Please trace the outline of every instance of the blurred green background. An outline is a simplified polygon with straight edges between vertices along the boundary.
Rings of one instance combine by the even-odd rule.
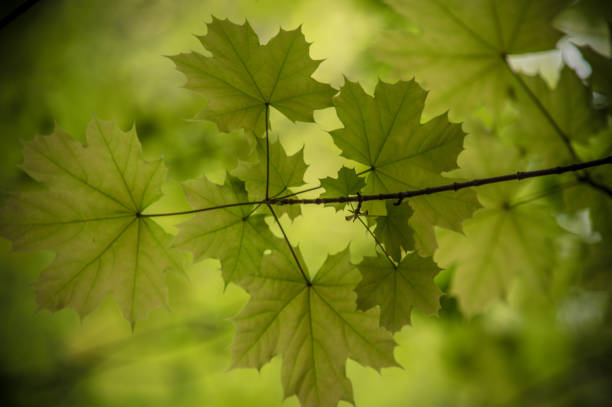
[[[326,58],[314,77],[338,88],[343,83],[343,74],[371,89],[379,76],[389,75],[385,67],[375,62],[369,52],[380,31],[398,23],[398,17],[383,4],[372,0],[275,0],[142,0],[108,1],[42,0],[0,32],[0,188],[4,192],[27,180],[17,167],[22,160],[19,140],[50,132],[56,124],[81,140],[92,114],[115,121],[125,130],[135,124],[147,158],[164,157],[169,168],[168,196],[156,208],[184,207],[178,183],[205,173],[216,181],[250,151],[249,141],[241,134],[217,134],[213,124],[189,121],[204,103],[200,97],[181,88],[184,79],[164,56],[202,48],[193,34],[202,34],[211,15],[241,23],[246,17],[265,42],[281,27],[291,29],[301,25],[315,58]],[[259,372],[252,370],[228,371],[233,328],[230,319],[247,301],[247,295],[233,285],[224,290],[217,261],[204,261],[188,270],[190,281],[173,274],[168,276],[171,310],[156,310],[132,332],[111,298],[82,322],[73,310],[36,312],[32,283],[54,256],[50,253],[12,253],[8,241],[0,239],[0,371],[3,405],[96,406],[298,406],[296,398],[283,401],[278,358]],[[604,314],[608,297],[578,290],[554,305],[516,301],[517,305],[498,305],[484,315],[468,321],[457,310],[454,299],[445,296],[439,319],[414,315],[413,325],[396,334],[396,357],[403,368],[386,369],[380,374],[350,361],[347,370],[358,406],[539,406],[608,405],[612,372],[611,336]],[[354,258],[375,252],[365,233],[329,208],[308,208],[292,225],[285,217],[290,236],[299,244],[309,266],[315,270],[328,254],[342,249],[350,239]],[[334,174],[343,162],[325,130],[339,126],[332,111],[316,112],[317,124],[294,124],[273,114],[273,128],[290,154],[305,145],[306,182],[316,186],[318,178]],[[3,17],[20,2],[4,1],[0,9]],[[449,271],[437,279],[443,289],[448,285]],[[167,219],[163,225],[170,230],[179,219]],[[316,237],[322,233],[331,238],[323,241]]]

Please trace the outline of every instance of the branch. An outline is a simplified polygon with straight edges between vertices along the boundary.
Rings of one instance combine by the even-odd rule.
[[[138,217],[156,217],[171,216],[184,215],[202,212],[233,207],[241,206],[254,205],[265,203],[265,201],[253,201],[251,202],[242,202],[203,208],[184,211],[163,213],[145,214],[137,214]]]
[[[266,101],[265,106],[265,123],[266,129],[265,127],[266,147],[266,180],[265,199],[267,200],[269,197],[269,181],[270,177],[269,172],[270,167],[269,148],[269,129],[268,131],[269,125],[268,123],[269,119],[269,105]]]
[[[477,179],[471,181],[455,183],[434,187],[417,190],[393,193],[331,198],[301,199],[272,199],[267,202],[270,204],[285,205],[296,204],[313,204],[336,203],[380,200],[397,199],[399,204],[403,199],[417,196],[433,194],[448,191],[455,191],[470,187],[475,187],[488,184],[539,177],[549,175],[578,171],[587,168],[599,166],[608,164],[612,164],[612,155],[608,157],[596,160],[586,162],[540,170],[523,172],[494,177]]]
[[[569,137],[562,129],[547,109],[519,75],[509,65],[506,55],[502,55],[502,58],[506,67],[517,81],[532,101],[550,124],[566,146],[572,157],[576,160],[580,160],[579,156],[572,145]],[[589,173],[585,171],[585,174],[576,176],[579,181],[589,185],[610,197],[612,197],[612,190],[604,185],[600,184],[591,178]]]
[[[612,164],[612,155],[601,159],[586,162],[540,170],[523,172],[488,178],[475,179],[471,181],[448,184],[441,186],[402,192],[373,195],[365,195],[329,198],[303,199],[289,199],[285,197],[273,198],[256,201],[241,202],[191,210],[176,212],[149,214],[136,214],[140,217],[154,217],[184,215],[232,207],[251,205],[257,205],[257,208],[262,205],[320,204],[396,199],[398,205],[403,199],[417,196],[434,194],[447,191],[456,191],[465,188],[478,186],[515,180],[519,180],[582,170],[588,168]],[[286,196],[291,196],[319,188],[317,187],[291,194]],[[608,188],[604,186],[607,190],[608,195],[612,196],[612,191]]]
[[[0,20],[0,30],[3,29],[29,10],[33,6],[41,0],[27,0],[22,3],[18,6],[14,8],[11,12]]]

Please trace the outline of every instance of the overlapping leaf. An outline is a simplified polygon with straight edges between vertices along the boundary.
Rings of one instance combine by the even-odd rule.
[[[519,97],[517,103],[519,114],[516,124],[511,130],[511,136],[521,147],[538,157],[544,166],[552,166],[575,161],[563,139],[564,138],[573,143],[586,143],[591,136],[605,126],[605,112],[591,108],[591,93],[574,71],[565,66],[555,89],[551,89],[540,77],[523,77],[524,81],[538,100],[538,106],[526,94]]]
[[[380,324],[392,332],[400,330],[403,326],[410,323],[411,310],[415,307],[427,315],[435,314],[440,307],[439,300],[442,293],[433,281],[434,276],[438,273],[439,269],[430,258],[423,258],[413,252],[406,255],[397,266],[391,263],[385,256],[380,254],[376,257],[366,257],[358,266],[363,276],[363,280],[359,284],[356,289],[358,296],[358,305],[360,309],[366,310],[378,305],[380,306]]]
[[[251,300],[235,318],[236,334],[233,345],[233,367],[249,367],[260,368],[273,356],[279,354],[283,356],[282,379],[286,397],[296,394],[304,407],[335,407],[340,400],[353,401],[352,387],[345,374],[345,359],[349,358],[376,369],[396,365],[393,355],[394,342],[390,334],[378,325],[378,311],[373,310],[366,312],[357,311],[354,289],[360,279],[359,272],[349,262],[348,250],[328,258],[309,285],[300,274],[290,254],[285,252],[274,251],[264,258],[261,274],[247,278],[243,283],[252,296]]]
[[[81,144],[59,129],[49,136],[40,136],[24,144],[24,169],[30,176],[44,185],[44,189],[20,192],[10,197],[0,213],[0,233],[12,240],[15,250],[53,250],[56,254],[55,260],[41,275],[36,284],[37,298],[40,307],[55,310],[70,306],[82,316],[89,314],[109,293],[115,297],[125,317],[132,323],[145,317],[150,310],[166,304],[167,298],[165,272],[170,269],[183,271],[184,256],[169,247],[171,239],[154,221],[141,215],[146,208],[160,197],[162,184],[165,178],[165,169],[161,161],[147,162],[143,160],[138,139],[134,130],[124,133],[111,123],[93,118],[87,130],[87,147]]]
[[[304,184],[303,178],[307,167],[303,158],[303,149],[288,157],[279,141],[269,143],[269,171],[266,163],[267,159],[265,142],[261,141],[258,146],[259,161],[255,163],[247,162],[240,162],[239,166],[231,172],[244,181],[248,195],[251,200],[262,200],[266,198],[266,185],[268,185],[268,194],[270,198],[276,198],[291,193],[288,188],[299,186]],[[278,213],[288,213],[292,218],[299,215],[299,205],[287,205],[278,207]]]
[[[436,262],[444,268],[456,266],[451,292],[457,296],[462,310],[471,315],[484,310],[495,301],[505,299],[512,285],[519,280],[540,292],[547,292],[547,285],[557,260],[555,241],[563,232],[556,222],[549,209],[538,200],[548,191],[535,188],[534,180],[494,184],[479,188],[478,196],[484,207],[463,224],[464,235],[449,231],[438,231],[439,248],[435,256]],[[459,158],[462,176],[493,176],[511,172],[526,165],[526,161],[519,158],[517,151],[500,143],[498,139],[489,135],[472,133],[466,140],[466,152]]]
[[[397,12],[408,19],[417,29],[409,33],[402,31],[391,33],[381,40],[378,47],[379,55],[404,77],[415,77],[432,93],[427,108],[436,115],[450,108],[452,112],[462,115],[480,106],[485,106],[498,110],[507,96],[514,93],[515,82],[506,62],[506,56],[554,49],[562,34],[551,27],[550,22],[569,2],[564,0],[473,0],[469,1],[457,0],[386,0]]]
[[[320,180],[321,186],[326,190],[321,196],[321,198],[329,198],[344,197],[357,194],[365,186],[365,182],[364,178],[358,176],[355,170],[343,167],[339,170],[337,178],[327,177]],[[346,205],[345,203],[333,203],[328,205],[335,207],[338,210],[342,210]]]
[[[393,205],[391,201],[387,201],[386,209],[386,215],[376,217],[376,228],[374,233],[378,240],[383,243],[388,254],[398,262],[401,258],[402,250],[407,251],[413,250],[414,244],[413,232],[409,225],[409,220],[413,213],[412,208],[408,205]]]
[[[179,225],[179,232],[175,240],[175,245],[179,248],[191,251],[196,259],[215,258],[221,261],[223,277],[226,283],[239,281],[248,275],[258,273],[263,253],[266,249],[272,247],[271,242],[274,238],[264,220],[264,214],[253,214],[254,205],[243,205],[241,206],[231,206],[210,211],[199,212],[190,219]],[[228,175],[224,186],[214,184],[205,177],[200,179],[186,182],[184,187],[188,201],[194,208],[200,209],[248,202],[247,195],[243,182],[233,177]]]
[[[198,37],[202,44],[213,56],[208,57],[198,53],[181,54],[171,57],[178,69],[186,75],[188,80],[186,87],[200,93],[204,94],[207,99],[207,106],[198,114],[197,118],[215,122],[221,131],[227,132],[236,129],[243,128],[261,135],[265,131],[266,105],[276,108],[291,120],[313,121],[312,111],[330,106],[332,96],[337,92],[328,85],[317,82],[311,76],[321,62],[312,60],[309,56],[309,46],[299,28],[291,31],[282,30],[265,45],[261,45],[256,34],[246,21],[242,26],[229,21],[213,18],[206,35]]]
[[[397,192],[446,184],[452,181],[440,174],[456,167],[457,156],[462,149],[464,135],[459,124],[449,122],[446,115],[438,116],[421,125],[420,120],[426,93],[413,81],[388,84],[380,81],[376,88],[374,97],[367,95],[357,83],[347,81],[334,103],[344,128],[332,132],[333,140],[341,149],[344,156],[368,166],[370,168],[364,193],[373,194]],[[467,190],[418,197],[408,200],[415,212],[410,223],[416,233],[417,247],[423,255],[432,253],[435,248],[433,225],[460,231],[462,220],[468,217],[478,206],[474,192]],[[368,206],[372,214],[384,215],[386,210],[384,202],[380,201]]]

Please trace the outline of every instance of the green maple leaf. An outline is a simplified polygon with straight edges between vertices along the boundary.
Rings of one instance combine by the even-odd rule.
[[[386,208],[386,215],[376,217],[376,228],[374,233],[378,240],[384,244],[386,250],[391,257],[397,261],[401,260],[401,250],[409,251],[414,249],[414,240],[412,230],[409,225],[409,221],[413,211],[409,205],[394,205],[389,201],[387,201]]]
[[[365,181],[364,178],[358,176],[355,170],[343,167],[339,170],[337,178],[327,177],[320,180],[321,186],[326,190],[321,196],[321,198],[329,198],[344,197],[357,194],[365,185]],[[337,210],[343,210],[347,203],[333,203],[328,205],[333,207]]]
[[[506,55],[528,53],[553,49],[562,35],[550,25],[550,21],[570,2],[563,0],[473,0],[469,1],[455,0],[386,0],[394,9],[413,23],[417,28],[410,33],[399,31],[391,33],[381,40],[378,47],[380,56],[399,72],[402,77],[416,77],[431,93],[427,109],[437,114],[451,107],[453,112],[462,115],[480,106],[486,106],[499,110],[506,96],[514,94],[515,81],[506,61]]]
[[[372,97],[366,94],[359,84],[347,81],[335,101],[338,116],[344,125],[343,129],[332,131],[332,137],[344,156],[368,166],[369,170],[364,193],[373,194],[399,192],[446,184],[452,180],[441,176],[442,172],[456,168],[457,157],[462,148],[464,135],[459,124],[449,122],[446,114],[438,116],[423,124],[420,120],[426,94],[420,86],[413,81],[390,84],[379,82]],[[417,235],[417,247],[422,254],[430,254],[435,248],[433,225],[460,231],[462,220],[470,216],[479,205],[472,190],[466,190],[412,198],[408,201],[415,211],[410,223]],[[373,215],[384,215],[387,206],[381,200],[365,205]]]
[[[365,312],[357,311],[354,289],[360,279],[359,272],[350,264],[348,250],[329,257],[309,285],[297,270],[293,258],[285,252],[274,251],[263,259],[261,274],[248,277],[242,282],[252,296],[248,304],[234,319],[236,326],[236,335],[232,346],[233,358],[232,367],[261,368],[269,359],[278,354],[283,355],[282,380],[286,397],[296,394],[303,407],[335,407],[340,400],[353,402],[352,387],[345,374],[346,359],[350,358],[364,365],[378,369],[396,365],[393,355],[394,342],[390,334],[378,325],[379,314],[375,309]]]
[[[535,105],[531,99],[524,95],[518,99],[518,118],[515,125],[505,130],[516,143],[539,158],[546,167],[575,161],[559,134],[560,130],[570,142],[585,144],[589,137],[605,127],[605,112],[596,110],[591,107],[591,91],[583,85],[582,81],[571,68],[565,67],[555,88],[551,90],[547,84],[539,77],[522,76],[524,81],[539,101],[541,108]],[[550,119],[554,121],[554,125],[542,115],[541,107],[545,110]]]
[[[178,69],[188,77],[187,88],[203,94],[207,99],[207,105],[196,117],[215,122],[221,131],[227,132],[242,128],[260,135],[264,132],[267,118],[265,112],[268,105],[274,107],[290,119],[296,121],[314,121],[312,111],[331,106],[331,98],[336,92],[331,86],[317,82],[311,76],[321,62],[309,58],[309,46],[299,28],[291,31],[282,30],[265,45],[261,45],[257,36],[248,23],[240,25],[224,20],[213,18],[206,35],[197,38],[213,57],[208,57],[198,53],[181,54],[171,57]]]
[[[385,256],[380,254],[376,257],[366,257],[358,266],[364,278],[356,288],[359,309],[367,310],[375,306],[380,306],[380,324],[392,332],[399,331],[403,326],[410,323],[410,315],[414,306],[427,315],[436,314],[440,307],[439,300],[442,293],[432,280],[439,270],[431,258],[424,258],[413,252],[406,255],[397,265],[391,264]]]
[[[44,189],[23,192],[10,196],[0,215],[0,234],[12,240],[15,250],[53,250],[56,254],[55,260],[41,275],[36,284],[38,306],[55,311],[65,307],[72,307],[82,316],[88,315],[110,293],[116,299],[125,317],[132,323],[145,317],[150,310],[167,304],[166,270],[183,270],[184,256],[170,247],[171,236],[166,233],[151,219],[140,216],[145,209],[160,197],[166,171],[161,161],[145,162],[142,158],[140,143],[134,130],[124,133],[111,123],[93,118],[87,130],[87,147],[81,144],[59,129],[49,136],[40,136],[24,144],[24,159],[23,168],[30,176],[44,185]]]
[[[435,255],[436,263],[445,268],[455,266],[451,293],[457,295],[462,310],[470,315],[483,311],[492,303],[506,298],[511,287],[518,279],[541,292],[547,292],[550,279],[556,260],[555,239],[562,235],[563,231],[557,224],[548,207],[539,200],[543,193],[536,180],[495,184],[479,187],[478,197],[483,206],[474,216],[463,223],[464,234],[442,230],[437,233],[439,247]],[[474,131],[466,138],[466,149],[460,158],[460,176],[470,177],[481,176],[492,176],[512,172],[526,167],[527,161],[520,158],[517,150],[501,143],[497,138]]]
[[[260,140],[258,144],[258,152],[260,160],[255,163],[241,161],[238,167],[232,171],[233,175],[244,180],[249,199],[257,201],[262,200],[266,198],[266,185],[268,182],[268,193],[270,198],[280,197],[285,194],[290,194],[289,188],[303,185],[304,174],[307,168],[303,158],[303,149],[288,157],[279,141],[271,142],[269,146],[269,178],[267,175],[268,171],[266,163],[266,150],[265,141]],[[286,205],[277,207],[280,214],[287,213],[293,218],[299,215],[299,205]]]
[[[216,258],[221,261],[223,277],[226,283],[239,281],[248,275],[258,273],[263,253],[274,238],[264,220],[265,214],[253,214],[254,205],[243,205],[198,213],[190,219],[180,224],[178,233],[175,240],[176,247],[193,252],[195,260],[200,260],[208,258]],[[228,174],[225,184],[221,186],[212,183],[205,177],[184,183],[184,188],[188,202],[195,208],[206,208],[242,202],[247,202],[247,194],[243,182]]]

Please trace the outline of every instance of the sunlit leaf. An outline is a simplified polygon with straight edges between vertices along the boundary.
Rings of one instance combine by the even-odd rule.
[[[216,258],[221,261],[223,277],[226,283],[239,281],[248,275],[258,273],[263,253],[274,238],[264,220],[264,214],[253,214],[254,205],[245,205],[241,206],[232,206],[211,211],[206,211],[195,214],[192,218],[179,225],[179,232],[175,240],[176,247],[193,252],[196,261],[208,258]],[[228,175],[224,186],[214,184],[204,177],[200,179],[186,182],[184,187],[188,201],[195,208],[207,208],[244,202],[248,201],[243,182],[233,177]]]
[[[428,111],[438,114],[451,108],[452,112],[462,115],[480,106],[486,106],[499,111],[506,97],[515,94],[515,82],[506,61],[506,55],[536,52],[555,48],[556,43],[562,36],[549,22],[570,2],[563,0],[473,0],[469,1],[455,0],[387,0],[394,10],[407,19],[417,28],[413,31],[399,30],[382,37],[378,47],[380,57],[387,62],[404,78],[416,78],[431,94],[427,107]]]
[[[379,82],[376,88],[374,97],[367,95],[357,83],[347,81],[334,103],[344,128],[332,132],[333,140],[340,148],[344,156],[368,166],[369,170],[364,193],[373,194],[399,192],[446,184],[453,181],[440,174],[456,167],[457,156],[462,149],[464,134],[459,124],[449,122],[445,113],[421,125],[420,120],[426,93],[413,81],[390,84]],[[435,248],[433,225],[460,231],[462,220],[470,216],[478,206],[474,193],[468,189],[459,191],[412,198],[408,202],[415,211],[410,223],[417,235],[418,249],[423,254],[431,254]],[[383,201],[374,201],[366,206],[376,215],[385,215],[386,208]]]
[[[330,256],[309,285],[297,270],[295,263],[289,254],[275,251],[263,259],[261,275],[249,277],[243,282],[247,290],[252,293],[252,298],[242,311],[235,317],[236,333],[233,345],[233,367],[249,367],[260,368],[272,357],[277,354],[282,355],[282,380],[286,397],[296,394],[302,406],[317,407],[335,407],[340,400],[353,401],[352,387],[345,374],[346,359],[350,358],[364,365],[378,369],[396,365],[393,355],[394,342],[390,334],[378,325],[378,312],[374,310],[366,312],[357,311],[354,289],[360,279],[359,272],[349,262],[348,249],[338,255]]]
[[[310,77],[321,62],[309,58],[309,46],[299,28],[291,31],[282,30],[265,45],[261,45],[257,36],[247,21],[242,26],[225,20],[213,19],[206,35],[198,37],[201,43],[213,56],[208,57],[196,52],[171,56],[178,69],[188,77],[187,88],[203,94],[207,99],[207,106],[198,114],[197,118],[215,122],[221,131],[227,132],[242,128],[260,135],[265,131],[266,105],[272,106],[293,121],[313,121],[312,111],[330,106],[332,96],[337,92],[328,85],[320,83]]]
[[[12,240],[15,250],[53,250],[56,255],[55,260],[41,275],[36,284],[37,299],[39,307],[54,310],[72,306],[82,317],[93,311],[107,295],[112,294],[117,301],[125,317],[132,323],[145,317],[151,309],[167,304],[166,270],[183,271],[184,256],[169,247],[172,239],[154,221],[141,215],[146,208],[161,197],[161,186],[165,179],[165,169],[161,161],[147,162],[143,160],[139,141],[134,130],[124,133],[111,123],[94,118],[87,129],[87,147],[81,144],[59,129],[49,136],[40,136],[24,144],[24,170],[33,178],[43,184],[44,189],[22,192],[10,197],[0,216],[1,234]]]

